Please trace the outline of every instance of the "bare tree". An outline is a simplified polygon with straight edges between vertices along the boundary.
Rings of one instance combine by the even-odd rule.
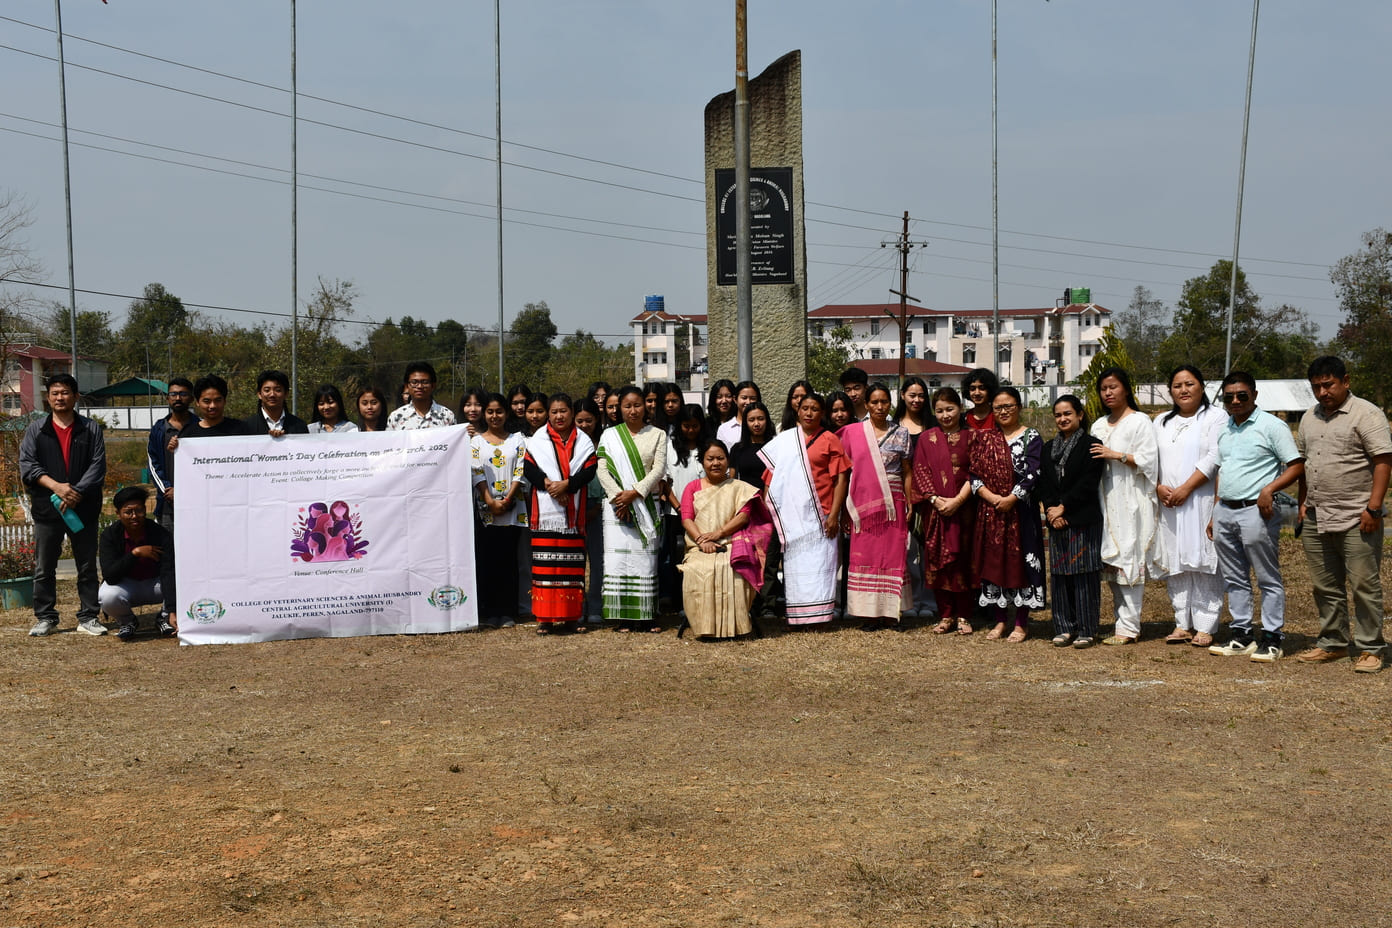
[[[38,283],[44,276],[44,267],[32,254],[24,231],[33,224],[32,210],[28,203],[9,191],[0,191],[0,334],[7,343],[16,331],[34,328],[34,321],[30,315],[37,302],[33,294],[21,288],[26,284]]]

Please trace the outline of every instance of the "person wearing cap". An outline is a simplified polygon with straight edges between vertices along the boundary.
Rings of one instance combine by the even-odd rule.
[[[1383,546],[1384,500],[1392,471],[1392,438],[1385,415],[1374,404],[1352,394],[1346,365],[1338,356],[1320,356],[1310,364],[1307,375],[1318,403],[1302,419],[1296,445],[1305,459],[1305,477],[1300,486],[1300,518],[1303,524],[1302,541],[1310,571],[1314,597],[1322,625],[1315,646],[1296,655],[1299,662],[1318,664],[1342,660],[1350,655],[1350,644],[1360,653],[1353,665],[1356,673],[1377,673],[1383,669],[1387,648],[1382,631],[1384,611],[1380,572]],[[1347,595],[1351,592],[1354,604],[1353,637],[1350,643]]]

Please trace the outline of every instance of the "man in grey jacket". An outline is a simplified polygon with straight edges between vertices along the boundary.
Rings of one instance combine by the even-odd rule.
[[[21,478],[29,492],[34,523],[36,566],[34,581],[34,609],[36,621],[28,634],[39,638],[53,633],[60,623],[56,603],[56,568],[64,537],[70,538],[77,571],[78,629],[92,635],[105,635],[106,629],[99,620],[97,555],[98,543],[97,519],[101,509],[106,466],[104,440],[100,424],[75,412],[80,390],[75,379],[66,373],[50,377],[45,391],[51,415],[29,425],[21,441],[19,458]],[[64,518],[75,515],[82,526],[74,529]]]

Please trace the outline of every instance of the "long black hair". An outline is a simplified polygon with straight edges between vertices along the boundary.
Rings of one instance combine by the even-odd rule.
[[[319,402],[326,399],[333,400],[339,407],[339,423],[351,421],[341,393],[338,387],[332,384],[322,384],[316,391],[312,406],[311,422],[322,422],[322,417],[318,408]],[[385,417],[385,410],[382,416]]]
[[[361,409],[357,406],[364,395],[372,395],[378,400],[380,412],[377,421],[372,423],[374,431],[385,431],[387,420],[391,410],[384,393],[381,389],[374,386],[368,386],[359,391],[355,400],[355,410],[359,416],[358,425],[361,430],[368,431],[368,423],[362,418]]]
[[[1211,404],[1205,388],[1205,380],[1200,370],[1192,364],[1182,364],[1171,371],[1167,379],[1167,385],[1172,385],[1175,378],[1179,373],[1186,372],[1194,376],[1198,382],[1200,391],[1200,411],[1209,407]],[[1180,413],[1180,408],[1176,402],[1169,413],[1162,417],[1162,424],[1167,424],[1172,418]]]
[[[814,388],[810,381],[804,379],[796,381],[789,387],[782,414],[781,421],[778,426],[778,431],[784,431],[797,424],[797,411],[792,405],[792,397],[800,386],[805,394],[814,392]]]
[[[721,419],[716,406],[716,398],[721,388],[728,389],[731,395],[731,415],[734,415],[735,406],[734,401],[737,396],[734,382],[728,379],[721,379],[714,382],[710,389],[708,396],[707,411],[709,421],[717,425],[723,424],[726,419]]]
[[[1118,366],[1110,366],[1100,372],[1096,381],[1096,388],[1098,392],[1099,402],[1101,398],[1101,387],[1104,380],[1110,378],[1116,378],[1122,386],[1126,393],[1127,404],[1131,409],[1139,411],[1139,407],[1135,399],[1132,384],[1128,373],[1122,368]]]
[[[766,406],[761,400],[747,406],[742,420],[740,445],[747,446],[754,444],[752,434],[748,424],[748,413],[754,410],[759,410],[764,413],[766,420],[765,430],[760,444],[767,443],[773,436],[774,432],[772,419]],[[811,392],[810,386],[808,392]]]
[[[703,408],[697,404],[684,404],[679,412],[678,417],[674,420],[670,439],[680,464],[684,466],[688,463],[693,452],[699,453],[709,439],[713,434]],[[694,441],[688,442],[681,427],[686,421],[697,421],[700,425],[700,432]]]
[[[904,396],[909,387],[918,385],[924,392],[924,404],[920,413],[922,424],[925,430],[936,426],[936,421],[932,410],[928,385],[922,378],[915,375],[906,378],[899,387],[897,402],[893,414],[895,421],[901,424],[907,414],[908,409]]]

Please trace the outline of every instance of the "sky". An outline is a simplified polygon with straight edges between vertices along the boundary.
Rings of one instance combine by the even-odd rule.
[[[1252,4],[1244,1],[1001,0],[998,14],[1000,306],[1050,307],[1065,287],[1091,287],[1093,302],[1123,310],[1139,284],[1172,307],[1184,282],[1231,254]],[[190,304],[243,324],[283,324],[291,309],[289,2],[190,3],[167,0],[63,0],[76,278],[80,308],[109,312],[118,328],[131,297],[156,280]],[[703,107],[734,84],[734,2],[506,0],[501,11],[505,317],[545,299],[562,334],[580,328],[618,342],[647,294],[664,294],[669,312],[705,312]],[[352,280],[361,294],[347,340],[390,316],[497,326],[493,3],[298,0],[299,299],[311,296],[318,278]],[[802,50],[808,306],[889,300],[898,281],[891,241],[907,209],[915,248],[908,291],[932,309],[991,308],[991,5],[985,0],[749,0],[749,64],[752,75],[792,49]],[[1328,270],[1372,229],[1392,224],[1385,52],[1392,43],[1392,4],[1377,0],[1317,4],[1270,0],[1260,8],[1240,261],[1264,303],[1299,306],[1331,337],[1341,319]],[[0,14],[0,185],[33,208],[28,245],[48,270],[43,297],[65,300],[67,279],[54,10],[52,0],[6,0]]]

